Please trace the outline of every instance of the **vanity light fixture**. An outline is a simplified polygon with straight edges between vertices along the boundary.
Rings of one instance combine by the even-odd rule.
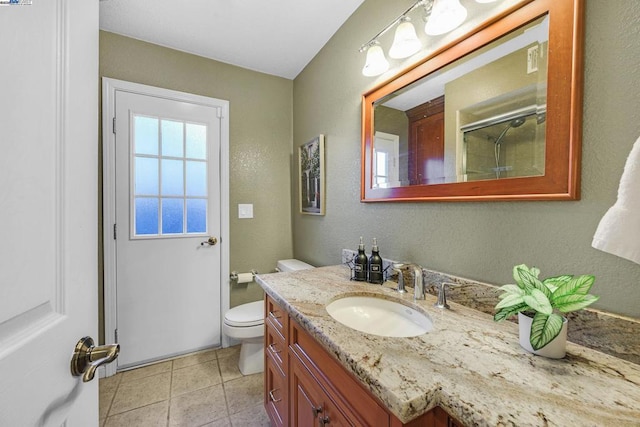
[[[463,23],[467,16],[467,11],[465,7],[460,4],[459,0],[434,0],[430,15],[425,26],[425,33],[428,35],[435,36],[444,34],[458,27]]]
[[[403,16],[396,30],[393,43],[389,51],[389,57],[399,59],[406,58],[414,54],[419,51],[422,45],[417,36],[415,29],[408,16]]]
[[[411,55],[419,50],[420,46],[412,53],[406,53],[411,50],[407,45],[412,44],[411,48],[414,49],[416,44],[420,44],[412,24],[409,21],[407,15],[420,6],[425,6],[429,11],[434,0],[418,0],[410,7],[366,43],[361,46],[359,52],[367,52],[366,64],[362,71],[364,76],[376,76],[381,74],[388,70],[389,66],[382,49],[378,42],[378,39],[396,25],[399,24],[392,48],[394,55],[407,55],[405,56],[391,56],[395,58],[403,58]],[[415,38],[415,41],[409,42],[404,46],[403,40],[407,40]],[[380,64],[377,66],[369,65],[372,64]],[[412,31],[414,37],[410,36]],[[381,66],[386,63],[386,67]]]
[[[385,73],[389,68],[389,63],[386,58],[382,49],[376,39],[368,45],[370,46],[366,49],[367,51],[366,63],[363,68],[362,72],[364,76],[375,76]]]
[[[418,52],[422,46],[408,15],[410,13],[419,7],[424,7],[426,24],[425,33],[431,36],[436,36],[444,34],[460,26],[465,20],[467,16],[467,9],[461,5],[459,0],[418,0],[403,13],[390,23],[381,31],[360,47],[359,52],[367,52],[366,64],[361,72],[366,76],[377,76],[389,70],[389,64],[378,41],[381,36],[397,25],[394,40],[389,52],[391,58],[399,59],[406,58]],[[479,3],[490,3],[498,0],[475,0]]]

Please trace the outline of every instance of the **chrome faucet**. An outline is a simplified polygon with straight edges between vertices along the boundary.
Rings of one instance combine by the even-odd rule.
[[[397,273],[397,279],[398,283],[397,292],[402,293],[406,293],[405,287],[404,284],[404,280],[402,270],[403,267],[404,269],[405,264],[399,263],[393,263],[392,266],[393,270]]]
[[[398,275],[398,286],[397,291],[401,293],[406,293],[405,284],[403,271],[411,271],[413,276],[414,299],[425,299],[425,291],[423,275],[424,273],[422,267],[416,264],[404,263],[394,263],[392,266]]]
[[[409,267],[413,268],[413,277],[414,295],[414,299],[419,300],[425,300],[425,290],[423,276],[423,269],[418,265],[413,264]]]
[[[451,307],[447,304],[446,297],[446,286],[459,286],[458,284],[452,283],[441,282],[436,284],[437,294],[437,302],[433,306],[440,308],[448,309]]]

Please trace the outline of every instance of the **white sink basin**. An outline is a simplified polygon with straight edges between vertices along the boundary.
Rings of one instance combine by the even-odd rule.
[[[327,312],[337,321],[353,329],[370,334],[393,337],[409,337],[421,335],[430,331],[433,326],[431,318],[426,314],[398,302],[370,296],[349,296],[335,300],[326,306]]]

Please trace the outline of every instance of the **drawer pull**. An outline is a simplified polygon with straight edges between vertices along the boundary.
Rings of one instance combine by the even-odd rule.
[[[320,417],[319,420],[319,427],[322,427],[330,423],[330,420],[328,416],[324,416],[326,417]]]
[[[282,399],[283,398],[277,399],[275,397],[273,393],[279,389],[273,389],[275,390],[270,390],[268,393],[270,398],[272,402],[276,403],[281,401]]]
[[[282,352],[282,350],[276,350],[276,343],[273,343],[268,346],[268,347],[271,351],[272,352],[276,354]]]
[[[316,407],[312,408],[313,417],[316,418],[320,412],[321,414],[323,410],[323,408],[321,407],[314,408]]]
[[[269,317],[270,317],[274,319],[280,319],[281,317],[282,316],[276,315],[274,311],[270,311],[269,313]]]

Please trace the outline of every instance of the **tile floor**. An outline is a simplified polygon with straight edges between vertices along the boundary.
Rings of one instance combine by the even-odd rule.
[[[237,366],[239,346],[222,349],[204,351],[117,374],[99,381],[100,427],[205,427],[270,426],[269,419],[263,407],[263,373],[243,376]]]

